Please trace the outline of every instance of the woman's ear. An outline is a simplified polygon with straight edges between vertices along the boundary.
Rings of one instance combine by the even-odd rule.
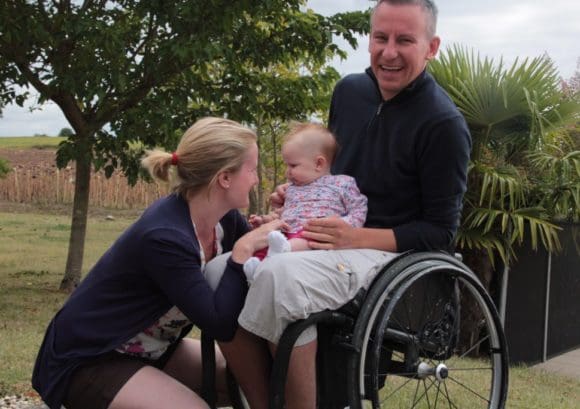
[[[229,188],[231,184],[231,178],[229,172],[225,171],[219,173],[217,179],[218,185],[225,189],[229,189]]]

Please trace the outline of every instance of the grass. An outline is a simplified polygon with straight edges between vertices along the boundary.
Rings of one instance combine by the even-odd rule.
[[[67,295],[57,291],[63,272],[67,253],[70,216],[29,212],[24,213],[13,212],[0,212],[0,296],[0,397],[4,395],[21,394],[34,396],[29,385],[34,360],[47,324],[65,300]],[[580,400],[580,380],[565,377],[522,366],[511,367],[508,408],[575,408]],[[132,223],[136,216],[117,215],[114,221],[105,220],[104,216],[96,211],[95,216],[89,217],[84,264],[86,272],[124,229]]]
[[[449,404],[445,396],[449,396],[453,408],[487,408],[488,403],[475,395],[488,397],[490,385],[492,381],[491,372],[484,370],[477,370],[461,372],[453,371],[458,368],[484,368],[491,367],[487,361],[465,358],[458,362],[451,360],[446,362],[450,370],[448,380],[444,383],[439,384],[430,378],[424,381],[411,380],[405,377],[395,376],[387,377],[387,381],[380,393],[381,407],[392,408],[409,408],[424,409],[436,407],[448,408]],[[576,409],[580,400],[580,381],[520,365],[511,367],[509,374],[510,379],[507,404],[506,408],[537,409]],[[464,386],[470,387],[468,391]]]
[[[55,149],[61,141],[67,140],[65,137],[58,137],[42,136],[26,137],[21,136],[17,137],[0,137],[0,148],[13,149],[26,149],[30,148],[43,149]]]
[[[0,213],[0,282],[0,395],[28,392],[33,362],[48,322],[66,299],[66,294],[57,291],[65,267],[70,227],[70,216],[24,213]],[[85,273],[117,237],[134,219],[118,217],[110,222],[103,217],[89,219],[87,233],[84,266]]]

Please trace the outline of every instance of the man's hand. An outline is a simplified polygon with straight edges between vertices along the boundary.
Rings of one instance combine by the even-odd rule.
[[[357,248],[356,241],[356,228],[354,228],[339,217],[327,217],[329,218],[310,219],[305,225],[302,237],[308,240],[309,248],[318,250],[345,249]]]

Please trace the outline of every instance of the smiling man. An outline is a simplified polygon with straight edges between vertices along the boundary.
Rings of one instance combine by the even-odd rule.
[[[364,227],[353,227],[336,218],[310,219],[304,228],[303,237],[308,239],[311,250],[336,250],[286,253],[264,260],[259,267],[259,276],[251,285],[239,322],[245,329],[275,344],[289,323],[326,309],[335,309],[350,301],[361,287],[367,287],[383,265],[394,257],[395,253],[410,250],[450,250],[459,224],[463,194],[466,190],[467,170],[471,141],[465,121],[449,97],[426,70],[427,62],[436,56],[440,41],[436,34],[436,7],[431,0],[381,0],[372,12],[369,45],[371,67],[366,72],[345,77],[335,87],[330,110],[329,127],[336,135],[340,148],[332,168],[332,174],[346,174],[355,178],[361,192],[368,197],[368,212]],[[316,403],[316,330],[310,328],[301,334],[291,355],[286,388],[287,408],[314,408]],[[273,196],[273,204],[283,204],[284,190],[279,188]]]
[[[386,100],[391,99],[404,89],[422,73],[426,66],[427,61],[435,57],[441,40],[435,35],[436,13],[435,8],[426,2],[425,7],[408,5],[404,7],[398,6],[394,3],[382,2],[375,10],[372,16],[369,49],[371,60],[371,68],[377,80],[382,97]]]

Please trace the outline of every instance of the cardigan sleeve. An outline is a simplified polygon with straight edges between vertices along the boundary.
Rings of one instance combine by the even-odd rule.
[[[171,304],[175,305],[197,326],[216,339],[222,341],[227,341],[232,339],[237,328],[237,318],[243,306],[247,290],[247,285],[244,273],[241,265],[229,260],[222,279],[218,287],[214,292],[203,277],[201,270],[200,255],[197,242],[192,243],[191,237],[169,228],[160,228],[147,232],[143,240],[143,266],[147,274],[166,296]]]

